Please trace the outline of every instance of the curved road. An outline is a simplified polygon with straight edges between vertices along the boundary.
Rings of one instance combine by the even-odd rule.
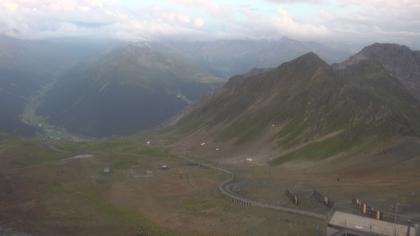
[[[317,219],[326,220],[327,215],[317,213],[309,211],[292,208],[275,205],[263,203],[259,202],[239,196],[230,189],[228,186],[235,182],[235,177],[234,173],[228,170],[209,164],[202,163],[185,157],[180,157],[183,159],[195,164],[219,171],[229,175],[229,178],[220,184],[218,188],[221,193],[235,201],[239,202],[245,205],[253,206],[263,208],[281,211],[289,213],[296,214]]]
[[[196,160],[190,159],[186,157],[177,157],[180,158],[200,166],[206,167],[210,169],[216,170],[223,173],[228,174],[229,178],[220,184],[218,188],[220,192],[234,201],[239,202],[245,205],[252,206],[269,209],[281,211],[285,212],[323,220],[326,220],[327,216],[322,214],[312,212],[298,209],[281,206],[263,203],[248,199],[238,195],[232,191],[228,186],[235,182],[235,174],[228,170],[214,165],[200,162]],[[68,158],[49,162],[40,164],[41,165],[50,164],[51,162],[71,160],[80,159],[85,159],[94,157],[94,155],[88,154],[81,154],[83,155],[78,155]],[[126,155],[138,155],[133,153],[123,153]],[[35,166],[18,168],[15,169],[20,169],[31,168]]]

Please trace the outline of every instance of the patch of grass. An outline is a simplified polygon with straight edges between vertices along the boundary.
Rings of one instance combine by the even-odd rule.
[[[167,136],[175,138],[176,137],[182,136],[186,134],[188,134],[197,129],[202,125],[202,120],[194,116],[192,116],[185,119],[184,119],[174,128],[170,127],[169,129],[165,130],[162,131],[161,134],[168,134]]]
[[[298,136],[302,134],[305,128],[305,126],[304,122],[300,119],[292,119],[292,120],[288,122],[288,124],[276,135],[279,137],[284,137],[284,139],[280,142],[283,144],[287,146],[289,146],[293,144],[293,140],[294,142]]]
[[[255,139],[264,129],[267,126],[268,120],[264,119],[260,119],[262,120],[258,120],[252,125],[245,129],[237,139],[235,143],[237,145],[243,144],[244,143],[249,142]]]
[[[55,151],[51,149],[40,141],[35,139],[31,139],[15,138],[9,137],[11,138],[1,139],[0,142],[0,156],[5,157],[5,159],[12,158],[11,163],[15,166],[23,167],[24,166],[40,164],[46,162],[50,161],[59,160],[68,157],[68,155]]]
[[[123,153],[151,156],[167,156],[169,152],[168,149],[160,146],[150,146],[146,145],[141,141],[137,139],[131,138],[121,138],[117,139],[103,140],[98,141],[76,142],[68,142],[60,144],[60,148],[71,152],[86,153],[95,153],[99,154],[104,153],[108,154]]]
[[[293,160],[303,160],[316,161],[324,159],[349,150],[361,143],[359,140],[346,140],[343,136],[339,135],[319,142],[315,142],[307,145],[299,149],[292,152],[279,157],[272,162],[273,165],[278,165]]]
[[[206,215],[206,211],[213,209],[223,209],[223,207],[227,204],[226,199],[222,196],[218,195],[219,193],[216,194],[210,198],[209,196],[204,196],[201,198],[193,198],[189,199],[183,203],[183,207],[191,214]]]
[[[86,153],[89,152],[93,153],[102,152],[109,152],[124,144],[125,143],[121,140],[111,140],[113,141],[105,140],[97,140],[99,141],[95,141],[73,142],[65,142],[57,143],[56,145],[61,149],[72,152]]]
[[[269,114],[261,114],[254,117],[248,117],[236,122],[225,129],[221,132],[216,141],[224,142],[235,138],[235,144],[238,145],[251,141],[258,137],[258,136],[270,122],[272,118]]]
[[[65,192],[68,194],[74,194],[89,206],[94,208],[96,217],[103,220],[107,223],[119,225],[131,225],[139,228],[139,230],[148,235],[155,235],[164,236],[177,235],[175,231],[163,228],[153,223],[139,212],[133,209],[123,205],[117,205],[108,200],[106,196],[107,192],[109,186],[105,185],[95,186],[91,185],[85,186],[78,191],[72,191],[60,185],[57,185],[52,188],[53,191]]]

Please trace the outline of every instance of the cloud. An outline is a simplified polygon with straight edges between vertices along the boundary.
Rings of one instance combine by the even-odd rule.
[[[197,28],[202,28],[204,26],[205,22],[203,19],[204,18],[199,17],[195,19],[194,20],[194,26]]]
[[[312,4],[317,3],[322,3],[326,1],[324,0],[266,0],[266,1],[274,3],[292,4],[297,3],[308,3]]]
[[[199,0],[170,0],[170,2],[190,8],[198,8],[207,12],[214,16],[219,17],[225,17],[230,15],[231,14],[231,10],[230,8],[217,3],[215,1]]]
[[[327,27],[334,31],[337,40],[341,40],[365,42],[383,41],[407,44],[413,44],[420,39],[420,2],[417,0],[403,0],[399,1],[389,0],[349,0],[345,1],[337,1],[337,5],[341,8],[339,12],[329,12],[323,20],[328,23]],[[350,11],[345,11],[342,9],[354,9]]]
[[[278,7],[274,15],[266,15],[256,11],[252,11],[247,8],[241,9],[241,14],[247,17],[245,21],[236,22],[229,26],[231,32],[227,33],[223,32],[218,32],[224,36],[229,35],[230,38],[235,37],[239,38],[243,37],[247,38],[264,39],[274,39],[286,36],[302,40],[321,40],[326,38],[330,35],[330,31],[325,25],[316,23],[307,23],[299,20],[289,14],[284,8]]]
[[[38,38],[72,36],[93,37],[110,37],[133,40],[140,39],[152,39],[170,37],[195,37],[203,35],[195,29],[204,27],[204,20],[201,18],[194,18],[186,14],[170,10],[157,9],[153,11],[134,13],[120,6],[104,0],[47,0],[43,1],[37,0],[0,0],[0,33],[23,38]]]
[[[327,27],[322,25],[303,23],[297,21],[290,16],[287,11],[280,7],[277,12],[277,16],[273,20],[273,26],[277,29],[284,35],[289,35],[294,36],[300,38],[311,38],[311,37],[315,38],[324,37],[329,34]]]
[[[339,0],[340,3],[347,5],[370,6],[369,7],[391,8],[401,8],[420,7],[420,1],[416,0],[401,0],[397,1],[393,0]]]
[[[0,33],[23,38],[37,38],[70,36],[97,37],[111,37],[131,40],[142,39],[180,38],[187,39],[244,38],[277,38],[286,36],[302,40],[358,42],[384,41],[411,44],[420,41],[420,0],[414,0],[252,0],[241,2],[234,0],[218,0],[212,1],[196,0],[121,1],[117,0],[0,0]]]

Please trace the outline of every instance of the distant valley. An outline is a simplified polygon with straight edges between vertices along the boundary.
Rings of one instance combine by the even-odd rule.
[[[134,44],[115,49],[107,55],[89,64],[77,66],[64,73],[52,89],[46,94],[38,112],[47,118],[52,124],[64,127],[71,132],[88,136],[96,136],[129,135],[148,128],[156,127],[177,113],[187,105],[221,85],[223,80],[205,72],[187,61],[170,49],[163,46],[156,49],[147,44]]]
[[[95,43],[72,41],[60,41],[22,40],[4,36],[0,36],[0,95],[2,98],[0,101],[0,108],[3,114],[0,120],[0,132],[4,132],[19,135],[31,136],[40,131],[36,125],[28,124],[22,121],[22,113],[31,96],[35,96],[45,85],[54,81],[59,74],[74,65],[84,60],[88,60],[91,56],[99,54],[109,46],[104,46],[100,41]],[[113,45],[107,42],[106,45]]]
[[[19,78],[18,89],[8,93],[2,92],[1,96],[8,96],[3,101],[8,101],[1,104],[8,115],[4,119],[2,132],[30,135],[56,130],[52,137],[59,138],[60,129],[75,136],[94,137],[102,137],[134,134],[146,129],[155,128],[168,121],[187,106],[210,94],[218,88],[232,75],[244,73],[255,67],[272,67],[310,51],[317,51],[330,62],[339,61],[350,54],[316,43],[306,43],[286,38],[272,41],[262,40],[234,40],[184,43],[178,42],[166,42],[124,43],[116,41],[103,42],[99,41],[83,42],[69,40],[45,41],[29,41],[3,37],[0,41],[0,71],[5,79],[4,83],[10,79]],[[30,93],[20,93],[20,86],[31,86]],[[8,107],[12,100],[15,104],[12,112]],[[0,89],[6,91],[10,85],[5,84]]]

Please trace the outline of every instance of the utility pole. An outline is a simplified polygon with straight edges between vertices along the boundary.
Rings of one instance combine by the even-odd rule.
[[[394,236],[397,236],[397,232],[396,223],[397,219],[398,207],[399,203],[398,202],[395,204],[395,208],[394,211],[395,209],[394,218]]]

